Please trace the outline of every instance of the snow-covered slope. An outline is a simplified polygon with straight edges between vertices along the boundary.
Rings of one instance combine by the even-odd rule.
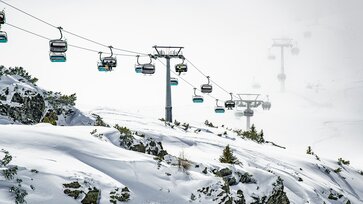
[[[74,107],[76,98],[75,95],[66,96],[58,92],[47,91],[40,88],[36,85],[37,78],[32,78],[22,67],[6,68],[0,65],[0,124],[35,124],[41,122],[47,122],[56,125],[91,125],[95,122],[92,117],[84,115],[83,113]]]
[[[120,145],[120,134],[115,128],[85,126],[63,127],[40,124],[31,126],[15,125],[3,125],[0,129],[0,148],[10,152],[13,158],[5,169],[17,164],[18,172],[12,180],[7,180],[0,175],[0,203],[14,203],[14,198],[8,187],[17,186],[15,178],[21,179],[21,188],[26,190],[28,194],[25,198],[28,203],[79,203],[84,197],[83,193],[78,199],[71,198],[62,192],[67,188],[62,185],[77,180],[85,192],[94,187],[101,190],[100,203],[110,203],[110,192],[117,188],[127,187],[130,191],[130,203],[227,203],[231,198],[242,203],[241,192],[247,204],[260,199],[260,203],[274,203],[286,193],[290,203],[349,203],[363,203],[363,175],[353,165],[338,165],[336,158],[322,158],[318,161],[314,155],[300,154],[268,144],[260,144],[240,138],[233,132],[222,127],[213,128],[197,123],[190,123],[190,127],[186,132],[182,126],[169,127],[160,121],[138,115],[107,109],[100,109],[93,111],[112,125],[117,124],[126,127],[137,133],[133,135],[137,140],[161,142],[162,146],[168,153],[161,162],[152,155],[126,149]],[[218,162],[226,145],[230,145],[240,164],[227,164]],[[188,170],[179,169],[177,157],[183,156],[192,164]],[[225,186],[225,181],[231,184],[228,190]],[[282,186],[280,178],[284,181]]]

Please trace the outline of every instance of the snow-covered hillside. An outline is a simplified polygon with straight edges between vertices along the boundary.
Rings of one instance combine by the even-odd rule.
[[[35,124],[41,122],[45,122],[57,125],[89,125],[94,124],[94,119],[85,115],[74,107],[76,98],[75,95],[66,96],[58,92],[47,91],[40,88],[36,85],[37,79],[28,74],[22,67],[6,68],[0,65],[0,124]]]
[[[93,110],[112,126],[118,123],[120,131],[107,127],[83,126],[62,127],[43,124],[29,126],[19,125],[3,125],[0,129],[0,148],[4,149],[1,159],[8,150],[13,159],[6,166],[2,165],[2,170],[18,167],[17,173],[11,180],[0,176],[0,203],[14,203],[14,195],[24,189],[28,195],[24,198],[29,203],[80,203],[87,193],[100,194],[100,203],[109,203],[117,195],[130,203],[281,203],[363,203],[363,176],[360,169],[354,169],[354,165],[337,164],[337,158],[321,158],[317,160],[316,155],[300,154],[269,144],[261,144],[242,138],[227,127],[212,128],[202,123],[190,123],[188,128],[182,123],[178,126],[167,126],[161,121],[139,115],[107,109]],[[219,159],[228,144],[240,163],[236,164],[221,163]],[[77,191],[85,191],[76,199],[64,194]],[[18,187],[18,191],[8,192],[12,186]],[[77,181],[80,185],[73,183],[73,189],[71,183]]]

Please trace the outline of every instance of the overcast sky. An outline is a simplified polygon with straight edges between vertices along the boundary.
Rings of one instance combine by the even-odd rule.
[[[70,31],[108,45],[141,52],[152,53],[152,45],[176,45],[185,47],[184,55],[199,68],[230,92],[258,92],[272,94],[279,91],[279,84],[276,78],[279,70],[279,61],[268,61],[267,56],[272,38],[287,37],[295,39],[301,51],[300,56],[292,56],[288,51],[286,56],[287,90],[305,89],[308,82],[313,84],[343,80],[347,81],[362,80],[362,60],[361,53],[363,28],[361,24],[363,3],[359,0],[256,0],[252,1],[230,0],[117,0],[98,1],[94,0],[65,0],[61,2],[53,0],[30,0],[26,1],[8,0],[8,2],[46,21]],[[153,77],[134,74],[135,57],[118,57],[119,64],[113,73],[98,73],[96,65],[98,58],[97,54],[72,48],[67,52],[68,59],[66,63],[50,63],[48,54],[49,46],[47,41],[4,25],[2,29],[8,31],[9,43],[0,45],[0,64],[7,66],[22,66],[39,79],[39,85],[49,90],[55,90],[70,94],[76,92],[78,96],[78,104],[85,104],[94,106],[127,107],[141,108],[146,106],[164,110],[165,92],[165,69],[160,63],[156,63],[156,73]],[[50,38],[59,38],[58,31],[0,3],[0,8],[6,7],[7,22]],[[191,104],[192,87],[182,82],[179,87],[173,87],[173,104],[176,108]],[[65,34],[69,43],[83,46],[100,51],[108,51],[102,47]],[[206,82],[205,78],[189,66],[190,70],[184,77],[196,86]],[[215,89],[214,96],[225,100],[229,97],[225,92]],[[252,90],[251,85],[254,80],[262,85],[261,90]],[[213,108],[214,102],[211,98],[206,105]],[[303,37],[306,32],[312,33],[310,38]],[[280,51],[272,50],[278,58]],[[172,64],[181,62],[173,59]],[[339,83],[335,89],[341,88]]]

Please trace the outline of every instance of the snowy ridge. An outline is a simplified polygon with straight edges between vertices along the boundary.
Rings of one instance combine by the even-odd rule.
[[[180,127],[173,127],[165,126],[163,122],[133,114],[110,110],[100,109],[93,112],[104,118],[106,122],[128,127],[133,131],[144,134],[146,138],[151,138],[162,143],[164,149],[169,153],[163,161],[159,162],[151,155],[124,149],[119,143],[120,133],[114,128],[83,126],[61,127],[42,124],[31,126],[7,125],[0,128],[0,148],[9,151],[13,158],[10,164],[19,166],[18,174],[14,177],[22,179],[22,187],[27,190],[28,194],[25,198],[28,203],[80,203],[84,195],[75,200],[62,192],[66,189],[61,185],[77,180],[87,192],[87,187],[95,187],[101,190],[100,203],[110,203],[110,192],[114,189],[127,187],[130,191],[130,203],[226,203],[227,199],[222,202],[222,196],[233,198],[234,203],[238,197],[238,190],[242,190],[245,203],[252,203],[259,199],[261,203],[268,203],[267,199],[273,194],[279,176],[283,181],[283,189],[291,203],[350,203],[363,203],[363,176],[354,166],[346,165],[338,165],[335,158],[317,160],[313,155],[291,153],[288,148],[283,149],[267,144],[259,144],[241,138],[225,128],[211,128],[201,124],[189,124],[192,128],[187,131]],[[14,203],[14,199],[7,189],[16,182],[7,180],[0,176],[0,203]],[[233,165],[220,163],[219,159],[226,144],[230,145],[240,164]],[[184,152],[185,158],[192,162],[188,171],[181,171],[175,163],[181,152]],[[238,182],[230,186],[230,192],[224,194],[222,189],[226,179],[230,179],[234,177]],[[245,173],[253,176],[241,179]],[[30,169],[36,169],[40,173],[32,173]],[[338,168],[342,168],[340,173],[333,172]],[[89,134],[97,128],[97,134]],[[232,172],[224,172],[226,167]],[[196,133],[197,129],[205,130]],[[30,184],[36,189],[31,190]],[[219,174],[225,174],[223,179]],[[217,135],[224,132],[228,134]]]

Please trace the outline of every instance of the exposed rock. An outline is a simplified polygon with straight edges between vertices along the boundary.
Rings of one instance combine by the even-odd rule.
[[[228,168],[224,168],[216,172],[216,175],[220,177],[223,177],[232,175],[232,170],[231,170]]]

